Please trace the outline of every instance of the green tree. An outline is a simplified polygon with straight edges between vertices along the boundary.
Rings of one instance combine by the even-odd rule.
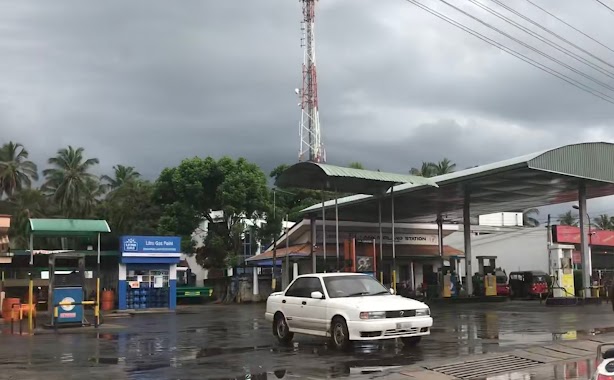
[[[108,190],[114,190],[118,188],[124,184],[130,182],[140,179],[141,175],[135,168],[131,166],[118,165],[113,167],[114,175],[112,176],[104,175],[101,177],[101,181],[106,184],[103,186]]]
[[[109,222],[114,240],[118,236],[127,234],[146,235],[156,234],[159,220],[161,215],[161,209],[153,202],[154,185],[148,181],[136,180],[132,180],[124,183],[106,196],[101,205],[101,216]]]
[[[604,230],[614,230],[614,217],[611,217],[606,214],[603,214],[595,218],[593,218],[593,222],[592,224],[599,229]]]
[[[22,144],[19,143],[9,142],[0,147],[0,199],[3,194],[10,198],[15,192],[26,188],[30,188],[33,180],[38,180],[38,173],[36,164],[28,160],[29,154]]]
[[[365,170],[365,168],[362,163],[358,162],[352,162],[347,166],[350,168],[362,170]]]
[[[50,217],[54,215],[53,209],[46,196],[38,189],[23,189],[10,197],[4,204],[3,212],[7,213],[11,215],[11,227],[9,231],[9,235],[13,246],[23,249],[28,248],[28,231],[30,218],[37,218]]]
[[[51,198],[58,207],[62,215],[66,217],[77,218],[86,217],[91,215],[99,197],[102,193],[100,185],[96,176],[89,171],[100,162],[97,158],[92,158],[86,159],[84,156],[84,149],[80,147],[75,149],[71,146],[58,150],[56,157],[49,158],[48,163],[52,167],[43,171],[46,180],[43,186],[43,190],[49,194]]]
[[[573,214],[571,210],[565,213],[558,216],[559,224],[562,225],[573,226],[577,226],[578,224],[578,218]]]
[[[422,162],[422,164],[420,168],[414,168],[416,167],[411,168],[410,173],[412,175],[426,177],[432,177],[435,175],[434,168],[434,163],[430,162]]]
[[[412,175],[427,177],[432,177],[447,174],[454,172],[456,168],[456,164],[446,158],[445,158],[440,161],[436,163],[434,162],[422,162],[421,168],[411,168],[410,173]]]
[[[162,208],[159,231],[163,233],[172,233],[188,237],[195,231],[203,220],[208,220],[209,224],[204,249],[197,251],[197,261],[203,266],[221,269],[227,265],[228,259],[240,253],[241,244],[237,242],[237,236],[244,218],[255,220],[261,217],[270,207],[269,203],[270,195],[265,176],[258,166],[242,158],[236,160],[226,157],[216,160],[210,157],[203,159],[197,157],[182,161],[178,167],[164,169],[156,182],[154,196],[156,201]],[[222,211],[222,220],[214,220],[211,211]],[[194,252],[193,247],[185,247],[187,252]],[[192,239],[186,239],[190,244]]]
[[[452,173],[454,172],[456,168],[456,164],[451,161],[447,158],[443,158],[442,160],[438,162],[433,164],[433,167],[434,175],[442,175]]]
[[[538,227],[540,224],[539,220],[535,217],[539,215],[539,209],[535,208],[531,208],[523,211],[523,225],[529,227]]]

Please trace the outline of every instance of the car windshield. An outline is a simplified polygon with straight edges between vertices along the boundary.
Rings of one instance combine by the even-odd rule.
[[[325,277],[324,282],[330,298],[354,297],[361,296],[386,295],[390,295],[389,290],[376,280],[374,278],[367,275],[357,275],[355,276],[339,276]]]

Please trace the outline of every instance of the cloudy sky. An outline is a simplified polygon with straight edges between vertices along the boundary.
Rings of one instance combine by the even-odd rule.
[[[243,156],[261,165],[267,171],[281,163],[293,163],[297,160],[299,111],[294,88],[300,86],[302,54],[300,43],[301,8],[298,0],[117,0],[95,1],[73,0],[0,0],[0,137],[24,143],[40,166],[59,148],[69,145],[83,146],[89,155],[100,158],[102,172],[118,163],[134,166],[148,178],[155,178],[162,168],[178,164],[182,158],[193,156]],[[321,123],[329,163],[342,164],[360,160],[367,168],[404,172],[423,161],[449,157],[461,168],[482,164],[568,143],[599,140],[614,141],[614,106],[547,74],[450,25],[404,0],[323,0],[318,3],[316,32]],[[511,14],[491,0],[475,0],[523,24],[601,68],[601,72],[540,42],[467,0],[446,1],[580,71],[578,75],[435,0],[419,0],[442,13],[614,99],[614,51],[606,49],[532,6],[527,0],[504,0],[507,5],[592,54],[588,55]],[[614,50],[613,13],[594,0],[531,0]],[[604,201],[594,208],[597,212],[608,208]]]

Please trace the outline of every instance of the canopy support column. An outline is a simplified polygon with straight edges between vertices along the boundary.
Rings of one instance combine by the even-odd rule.
[[[581,183],[579,187],[579,202],[578,206],[579,212],[579,219],[581,234],[580,234],[582,266],[583,292],[585,298],[591,294],[587,291],[591,285],[592,263],[588,237],[590,232],[590,220],[588,220],[586,191],[585,184]]]
[[[312,273],[316,273],[317,269],[316,264],[316,254],[315,250],[316,242],[316,220],[315,216],[311,216],[310,219],[310,244],[311,242],[310,250],[312,261]]]
[[[436,221],[437,222],[438,232],[438,252],[443,264],[444,253],[443,234],[443,220],[441,216],[441,214],[439,214]]]
[[[99,232],[97,235],[97,268],[96,291],[96,295],[95,318],[95,327],[97,328],[100,324],[100,284],[101,262],[101,236]]]
[[[340,262],[340,258],[339,237],[339,217],[338,202],[338,198],[337,189],[335,189],[335,220],[336,224],[335,226],[336,232],[335,230],[336,238],[336,246],[335,244],[336,250],[336,271],[339,272],[341,271]]]
[[[395,215],[394,192],[394,187],[391,187],[391,213],[392,235],[392,254],[393,258],[392,281],[392,286],[396,294],[397,287],[396,284],[397,283],[396,274],[397,269],[396,262],[396,252],[395,245],[396,247],[395,230]]]
[[[464,240],[465,262],[465,288],[469,297],[473,295],[472,271],[472,267],[471,238],[471,230],[470,207],[470,194],[468,190],[466,190],[465,194],[463,212],[463,224]]]
[[[287,213],[285,219],[286,219],[284,231],[285,231],[286,254],[285,259],[285,269],[282,274],[283,274],[282,283],[283,288],[286,289],[288,286],[290,282],[290,263],[289,259],[290,255],[289,248],[289,238],[288,236],[289,230],[288,226],[289,222],[289,217]]]
[[[384,276],[383,252],[383,242],[382,219],[382,200],[381,195],[378,200],[378,218],[379,240],[379,245],[380,261],[379,265],[380,271],[380,281],[383,285],[384,280],[383,276]]]
[[[33,299],[34,295],[33,284],[33,271],[34,265],[33,261],[34,253],[34,242],[33,244],[34,238],[32,231],[29,238],[30,258],[29,267],[30,265],[29,276],[29,285],[28,296],[29,298],[28,303],[29,307],[28,316],[28,324],[29,332],[32,336],[34,334],[33,319]]]
[[[323,252],[324,268],[323,272],[326,273],[327,271],[327,266],[326,233],[326,219],[325,200],[324,191],[323,189],[321,193],[322,197],[322,244]]]

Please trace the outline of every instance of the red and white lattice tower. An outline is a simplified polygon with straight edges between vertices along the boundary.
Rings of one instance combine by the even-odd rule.
[[[302,2],[303,14],[302,28],[303,32],[302,45],[304,49],[303,78],[302,89],[299,93],[301,100],[300,146],[299,155],[299,161],[325,162],[326,160],[322,142],[319,117],[316,67],[315,44],[314,28],[315,12],[315,4],[317,0],[299,0]]]

